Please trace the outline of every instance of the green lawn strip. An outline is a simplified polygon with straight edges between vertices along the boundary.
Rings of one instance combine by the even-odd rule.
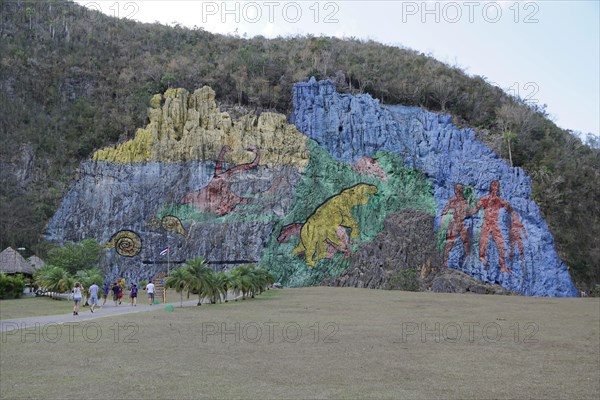
[[[4,300],[0,300],[0,320],[4,320],[29,317],[65,314],[71,312],[73,308],[73,302],[66,299],[52,299],[49,297],[41,296],[39,297]]]

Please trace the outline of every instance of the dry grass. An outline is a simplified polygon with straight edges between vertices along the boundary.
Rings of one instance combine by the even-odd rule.
[[[73,302],[65,299],[52,299],[49,297],[44,296],[42,297],[37,297],[16,299],[4,300],[0,300],[0,320],[51,315],[66,314],[73,310]]]
[[[242,302],[180,309],[170,312],[162,308],[154,312],[99,319],[71,327],[55,326],[26,335],[19,331],[2,334],[0,357],[0,398],[81,398],[110,393],[120,398],[228,398],[457,398],[534,398],[597,399],[599,395],[600,299],[556,299],[422,293],[315,287],[268,292],[255,299]],[[408,328],[420,328],[424,323],[431,333],[406,335]],[[453,342],[457,326],[462,328],[462,336]],[[257,327],[261,328],[262,336],[256,339]],[[231,333],[218,333],[223,326]]]

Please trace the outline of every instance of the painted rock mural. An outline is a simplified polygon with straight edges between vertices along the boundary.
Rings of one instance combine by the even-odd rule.
[[[309,160],[308,139],[289,123],[284,115],[272,113],[246,115],[235,120],[217,107],[214,91],[207,86],[192,93],[179,89],[155,96],[150,103],[148,126],[137,130],[134,138],[118,145],[95,152],[91,160],[81,163],[78,180],[62,201],[59,209],[48,225],[46,233],[49,239],[59,241],[79,241],[85,238],[94,238],[107,247],[102,267],[110,277],[124,276],[128,279],[147,279],[195,256],[202,255],[216,267],[227,268],[243,263],[258,263],[265,243],[273,232],[274,226],[290,209],[296,186]]]
[[[60,242],[93,238],[106,245],[102,268],[110,278],[122,276],[130,280],[147,279],[193,257],[203,255],[214,268],[225,269],[243,263],[254,263],[271,270],[278,281],[287,286],[324,284],[385,288],[395,272],[406,268],[418,271],[422,288],[446,287],[441,277],[447,270],[484,285],[490,284],[527,295],[570,296],[577,295],[564,264],[557,257],[550,234],[530,196],[530,181],[521,169],[510,167],[474,138],[473,131],[454,128],[449,117],[402,106],[384,107],[367,95],[355,96],[338,94],[330,81],[295,84],[293,95],[295,109],[290,123],[284,115],[274,113],[250,114],[235,118],[217,107],[214,91],[207,86],[190,93],[183,89],[172,89],[151,99],[148,126],[139,129],[131,140],[99,151],[81,165],[78,179],[47,226],[46,238]]]
[[[439,252],[442,256],[442,266],[459,270],[483,282],[499,284],[512,291],[528,295],[551,296],[577,296],[577,291],[569,276],[566,265],[560,260],[553,246],[553,238],[536,205],[531,199],[531,182],[522,169],[510,167],[488,148],[474,138],[474,132],[469,129],[460,129],[452,125],[450,116],[428,112],[416,107],[394,106],[383,107],[368,95],[351,96],[337,93],[331,81],[311,82],[295,84],[293,96],[295,110],[291,118],[300,131],[316,141],[339,162],[354,163],[364,157],[383,152],[398,154],[406,168],[418,169],[432,186],[432,194],[435,200],[435,220],[433,229],[437,231]]]

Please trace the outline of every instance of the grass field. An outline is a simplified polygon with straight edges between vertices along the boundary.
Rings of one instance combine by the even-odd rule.
[[[2,334],[0,354],[0,398],[84,398],[98,396],[153,399],[184,398],[413,398],[534,398],[597,399],[600,395],[600,299],[560,299],[402,292],[359,289],[314,287],[298,289],[270,290],[256,299],[209,306],[183,308],[170,312],[163,308],[150,312],[99,319],[69,326],[59,325]]]
[[[56,315],[69,313],[73,308],[73,302],[65,299],[54,299],[44,296],[42,297],[37,297],[16,299],[4,300],[0,300],[0,320],[38,316]]]

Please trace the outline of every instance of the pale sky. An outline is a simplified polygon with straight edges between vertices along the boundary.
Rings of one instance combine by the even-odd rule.
[[[216,33],[272,37],[305,34],[371,39],[382,43],[410,48],[432,56],[446,63],[459,66],[469,74],[483,76],[508,92],[548,106],[547,111],[560,128],[600,135],[600,2],[596,1],[367,1],[188,1],[142,0],[130,1],[76,0],[76,2],[114,16],[145,22],[158,22],[169,25],[176,23],[191,28],[195,26]]]

